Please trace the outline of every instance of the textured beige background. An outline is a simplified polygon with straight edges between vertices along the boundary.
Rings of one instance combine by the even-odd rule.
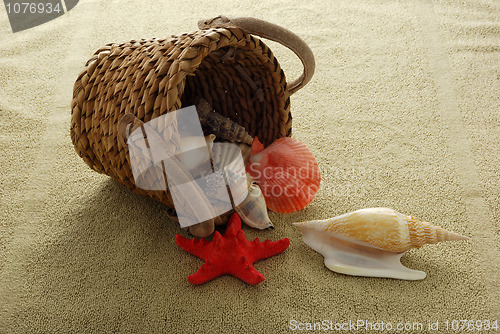
[[[500,6],[498,1],[383,1],[268,1],[251,5],[249,1],[162,1],[148,6],[142,1],[83,1],[68,14],[44,25],[12,35],[4,9],[0,6],[0,333],[112,332],[157,333],[225,332],[230,333],[288,333],[290,320],[309,322],[325,320],[342,321],[426,322],[459,319],[500,319],[499,241],[500,197],[500,112]],[[291,215],[270,215],[278,229],[265,233],[245,228],[248,237],[275,240],[288,236],[292,243],[285,253],[255,264],[267,279],[258,286],[249,286],[228,275],[196,288],[186,281],[187,275],[195,271],[203,262],[179,249],[173,241],[180,228],[166,219],[159,204],[137,196],[105,177],[90,170],[74,152],[69,136],[70,104],[74,80],[91,54],[106,43],[178,34],[195,30],[197,20],[222,14],[260,17],[293,30],[311,45],[316,57],[316,73],[309,85],[291,98],[295,137],[306,143],[316,155],[323,174],[322,186],[315,201],[305,210]],[[321,256],[305,246],[291,222],[327,217],[370,206],[388,206],[472,237],[468,242],[447,243],[407,252],[402,261],[411,268],[427,271],[427,279],[415,282],[342,276],[324,268]],[[300,62],[285,48],[269,42],[290,80],[300,74]]]

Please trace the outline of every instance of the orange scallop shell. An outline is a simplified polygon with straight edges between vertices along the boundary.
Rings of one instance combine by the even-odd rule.
[[[287,137],[284,137],[277,140],[265,149],[260,150],[259,140],[255,138],[251,148],[253,152],[246,167],[247,171],[259,185],[266,200],[267,207],[271,210],[280,213],[290,213],[298,211],[306,207],[314,198],[319,189],[320,181],[320,172],[318,164],[314,156],[305,144],[295,139]]]

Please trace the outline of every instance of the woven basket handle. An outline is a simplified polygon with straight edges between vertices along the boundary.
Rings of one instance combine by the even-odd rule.
[[[304,67],[304,71],[299,78],[287,84],[288,89],[291,95],[307,84],[313,76],[315,68],[315,61],[313,53],[307,44],[298,36],[292,32],[284,28],[269,22],[250,17],[228,18],[224,16],[219,16],[212,19],[199,21],[197,26],[201,29],[221,27],[236,27],[240,28],[246,32],[255,35],[280,43],[292,50],[300,59]]]

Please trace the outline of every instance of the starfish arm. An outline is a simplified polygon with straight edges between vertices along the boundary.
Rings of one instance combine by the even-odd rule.
[[[253,262],[268,258],[281,253],[287,249],[290,243],[288,238],[286,238],[275,241],[272,242],[268,239],[261,243],[257,237],[255,240],[251,242],[251,245],[253,257]]]
[[[254,268],[252,264],[243,256],[242,257],[238,267],[233,269],[230,274],[238,278],[248,284],[254,285],[258,284],[264,280],[264,276]]]
[[[197,285],[205,283],[213,279],[222,275],[223,273],[211,263],[207,261],[200,267],[198,271],[193,274],[188,276],[187,280],[191,283]]]
[[[228,238],[235,237],[240,230],[241,232],[241,220],[238,214],[234,212],[231,216],[229,221],[227,225],[226,231],[224,235],[224,237]]]
[[[182,249],[189,253],[202,259],[204,259],[205,251],[206,248],[208,243],[205,239],[198,239],[194,238],[192,239],[188,239],[179,234],[177,234],[175,238],[175,243]]]

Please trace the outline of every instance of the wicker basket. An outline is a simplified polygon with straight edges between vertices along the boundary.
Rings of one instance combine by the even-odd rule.
[[[96,51],[75,83],[72,105],[71,137],[77,152],[91,168],[98,172],[106,174],[139,194],[151,197],[173,209],[173,201],[168,191],[147,191],[136,187],[132,173],[127,146],[120,141],[119,124],[135,118],[145,123],[163,114],[193,104],[193,98],[202,97],[210,103],[216,111],[244,126],[252,136],[256,136],[266,145],[281,137],[291,135],[292,120],[289,97],[309,81],[314,71],[314,58],[310,49],[299,37],[287,30],[273,24],[252,18],[229,19],[222,16],[198,23],[200,29],[192,33],[160,39],[136,40],[119,44],[111,43]],[[304,66],[304,71],[300,77],[291,83],[287,83],[283,71],[270,49],[255,35],[279,42],[288,47],[298,55]]]

